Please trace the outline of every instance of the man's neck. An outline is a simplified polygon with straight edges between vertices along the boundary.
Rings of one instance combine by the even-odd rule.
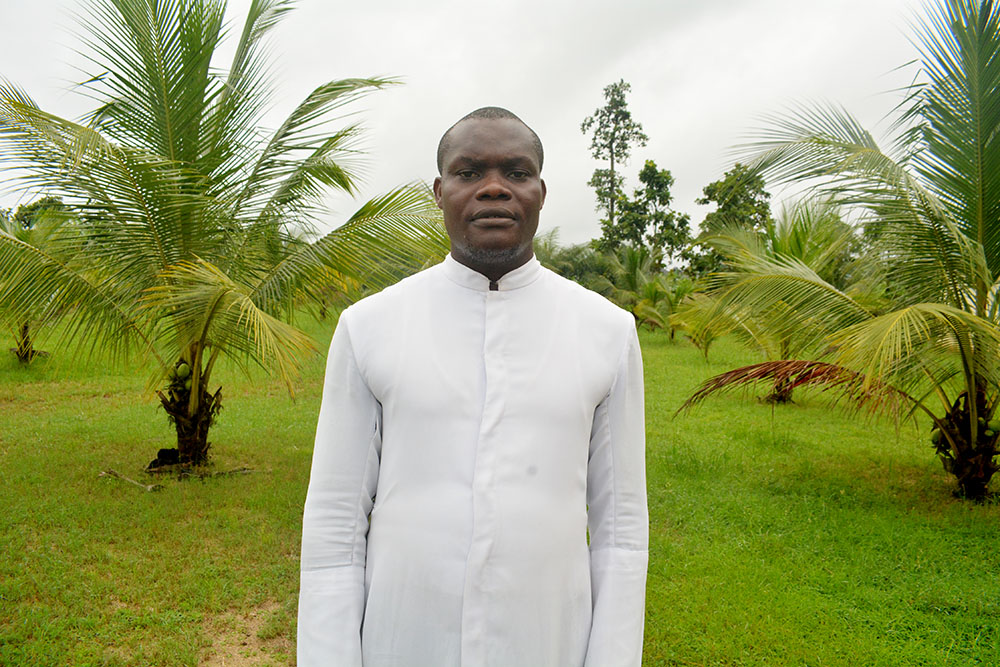
[[[490,282],[490,290],[498,289],[498,284],[501,278],[511,272],[525,265],[533,259],[533,253],[517,257],[508,262],[486,263],[477,258],[457,255],[453,252],[452,257],[459,263],[485,276]]]

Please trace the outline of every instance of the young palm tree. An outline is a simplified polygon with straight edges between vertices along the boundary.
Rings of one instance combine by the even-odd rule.
[[[702,291],[695,290],[683,298],[669,320],[672,330],[680,330],[696,348],[700,350],[707,363],[712,343],[732,331],[733,327],[739,326],[737,317],[723,316],[718,300]]]
[[[1000,13],[991,1],[944,0],[916,27],[923,81],[912,86],[900,106],[896,140],[884,151],[850,114],[838,108],[804,108],[776,119],[761,142],[749,148],[754,167],[771,178],[782,180],[828,179],[825,188],[843,202],[864,210],[876,257],[885,265],[890,304],[886,310],[856,299],[798,261],[762,261],[755,267],[756,277],[729,288],[724,298],[760,312],[784,302],[796,315],[770,324],[780,334],[807,320],[830,349],[829,362],[781,360],[738,369],[708,381],[687,404],[719,389],[760,381],[787,380],[792,386],[817,385],[841,391],[858,406],[878,410],[907,409],[926,413],[934,423],[932,439],[946,469],[956,476],[962,495],[982,498],[995,471],[999,423],[993,419],[1000,392],[1000,153]]]
[[[6,235],[23,244],[57,253],[61,244],[55,241],[57,236],[73,232],[68,225],[70,220],[63,210],[62,202],[55,198],[47,197],[30,204],[19,206],[16,212],[10,213],[0,210],[0,235]],[[41,309],[14,309],[12,304],[7,308],[9,327],[15,339],[15,347],[11,350],[21,364],[30,364],[36,357],[48,354],[35,349],[38,329],[50,323],[42,319]],[[16,270],[0,274],[0,294],[21,277]],[[66,256],[65,261],[73,259]]]
[[[605,296],[621,307],[634,313],[634,307],[643,297],[644,286],[655,279],[658,274],[655,270],[660,256],[646,246],[634,246],[626,244],[614,252],[604,252],[607,263],[607,272],[595,277],[589,287]]]
[[[212,61],[225,34],[224,3],[214,0],[95,0],[84,26],[95,75],[82,86],[99,105],[81,124],[40,110],[26,94],[10,84],[0,85],[0,157],[6,166],[18,168],[27,185],[62,198],[79,220],[74,234],[57,237],[58,247],[49,250],[0,232],[0,275],[17,274],[20,280],[5,283],[0,294],[0,320],[19,309],[65,314],[69,339],[118,355],[139,350],[156,362],[150,387],[167,385],[159,397],[175,427],[181,460],[201,463],[208,456],[208,430],[221,404],[221,387],[212,391],[211,376],[220,357],[265,366],[280,375],[289,386],[299,359],[315,348],[310,338],[287,322],[301,301],[319,297],[336,274],[371,285],[394,279],[401,267],[415,266],[446,251],[446,240],[425,187],[403,187],[367,203],[341,227],[311,242],[307,240],[324,195],[332,190],[353,191],[358,126],[334,127],[348,102],[392,82],[384,78],[328,81],[311,92],[274,131],[260,126],[271,96],[266,36],[291,7],[285,0],[253,0],[227,72]]]
[[[830,199],[807,199],[784,207],[760,230],[749,229],[744,225],[720,226],[714,233],[701,235],[698,242],[711,248],[723,261],[727,271],[712,275],[706,297],[716,308],[684,309],[682,319],[701,318],[704,322],[681,321],[688,329],[728,331],[769,360],[815,357],[827,347],[822,335],[825,331],[824,323],[804,318],[779,299],[765,309],[759,306],[750,308],[726,296],[727,292],[745,287],[760,279],[762,266],[767,271],[772,263],[797,262],[823,280],[857,300],[876,306],[881,285],[869,262],[854,256],[859,240],[854,227],[843,221],[840,204]],[[792,388],[785,378],[776,381],[764,400],[771,403],[784,403],[792,400]]]
[[[685,274],[672,273],[670,274],[658,274],[642,286],[632,312],[639,323],[654,329],[668,330],[671,340],[675,338],[676,328],[672,318],[685,298],[696,290],[696,282]]]

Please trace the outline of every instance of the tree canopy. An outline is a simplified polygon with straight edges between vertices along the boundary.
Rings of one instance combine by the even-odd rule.
[[[700,240],[717,234],[721,231],[739,228],[754,232],[763,232],[773,223],[769,201],[770,195],[765,189],[765,184],[761,175],[738,163],[723,175],[722,179],[710,183],[703,188],[703,197],[696,200],[696,204],[705,205],[715,204],[717,208],[706,215],[700,226],[699,246],[706,246]],[[703,275],[722,270],[724,259],[719,253],[709,248],[707,253],[690,251],[687,256],[693,273]]]
[[[690,238],[689,216],[670,209],[673,198],[670,189],[675,182],[669,170],[660,170],[654,161],[648,159],[639,173],[640,187],[635,189],[631,198],[623,194],[618,197],[619,218],[615,224],[606,219],[601,221],[602,235],[595,242],[595,247],[603,251],[615,251],[624,244],[636,247],[648,247],[654,260],[654,267],[658,268],[680,257]]]

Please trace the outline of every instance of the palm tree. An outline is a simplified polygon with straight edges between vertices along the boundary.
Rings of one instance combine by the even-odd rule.
[[[72,232],[68,225],[69,221],[61,201],[51,197],[43,197],[37,201],[20,207],[13,213],[0,210],[0,235],[6,235],[22,243],[41,249],[49,248],[53,252],[58,252],[59,244],[54,241],[55,237]],[[30,364],[36,357],[48,354],[35,349],[35,345],[38,328],[49,323],[43,320],[38,309],[21,309],[15,311],[12,304],[8,307],[10,327],[15,339],[15,347],[11,350],[21,364]],[[0,293],[20,278],[19,272],[14,271],[0,274]]]
[[[585,286],[591,285],[598,277],[610,271],[608,255],[597,250],[589,243],[561,246],[558,241],[558,229],[555,228],[547,232],[536,235],[533,245],[535,255],[541,264],[562,276]]]
[[[784,302],[776,301],[767,309],[743,307],[741,303],[725,298],[726,292],[741,284],[760,280],[763,265],[765,276],[771,263],[796,262],[809,269],[819,278],[858,300],[877,308],[883,286],[875,265],[865,256],[856,256],[860,243],[856,230],[842,219],[840,203],[830,198],[811,198],[790,204],[785,204],[775,219],[769,219],[761,229],[750,229],[743,225],[721,225],[715,232],[701,235],[698,241],[720,257],[727,270],[713,275],[705,297],[715,304],[715,308],[685,309],[683,323],[687,327],[731,332],[747,346],[760,352],[768,361],[817,356],[828,346],[823,340],[824,325],[801,317]],[[763,400],[770,403],[785,403],[792,401],[792,389],[786,379],[777,380]],[[691,318],[706,319],[694,327]],[[815,324],[820,326],[818,337]]]
[[[653,329],[663,329],[668,331],[672,341],[675,337],[676,326],[672,318],[684,300],[696,290],[696,281],[684,274],[672,272],[667,274],[658,274],[642,286],[632,312],[640,324],[645,324]]]
[[[594,277],[589,287],[602,294],[621,307],[634,313],[635,306],[642,298],[642,293],[645,285],[655,279],[657,274],[655,268],[659,261],[659,255],[645,246],[633,246],[625,243],[616,251],[609,251],[604,253],[608,265],[604,273]]]
[[[554,228],[545,232],[536,234],[533,240],[533,251],[535,256],[542,265],[559,274],[565,276],[567,272],[572,271],[572,263],[567,256],[567,249],[559,244],[559,228]]]
[[[638,325],[646,325],[651,329],[667,329],[672,340],[675,335],[675,325],[671,323],[671,318],[681,301],[695,289],[694,281],[682,274],[674,273],[665,274],[657,268],[661,263],[661,254],[656,250],[644,245],[636,246],[625,244],[615,251],[594,252],[596,258],[602,259],[603,266],[599,266],[600,272],[595,272],[587,277],[586,286],[602,294],[622,308],[631,311]]]
[[[899,133],[886,150],[847,112],[836,107],[804,108],[776,118],[760,143],[747,148],[753,167],[771,178],[789,181],[824,178],[826,191],[864,212],[874,255],[885,266],[889,305],[882,310],[851,296],[798,261],[760,261],[755,279],[732,286],[724,298],[760,312],[784,302],[796,317],[771,323],[779,334],[806,320],[814,325],[813,333],[831,347],[828,361],[780,360],[738,369],[708,381],[688,404],[718,389],[785,378],[794,386],[816,385],[840,391],[859,408],[923,412],[933,423],[932,440],[946,470],[955,475],[962,495],[982,498],[995,471],[999,423],[993,419],[1000,396],[1000,136],[1000,11],[991,1],[943,0],[916,29],[922,80],[908,89],[894,129]]]
[[[707,363],[710,348],[713,342],[732,331],[739,322],[735,317],[729,316],[720,306],[719,301],[703,291],[694,290],[682,300],[670,318],[670,327],[681,330],[691,343],[702,352]]]
[[[282,376],[289,388],[300,358],[315,349],[311,338],[287,322],[301,302],[319,297],[336,274],[373,286],[395,279],[402,267],[415,267],[446,251],[445,236],[425,187],[403,187],[369,202],[340,227],[312,241],[313,222],[329,190],[354,191],[357,124],[334,128],[348,102],[393,82],[383,78],[334,80],[317,87],[271,132],[260,125],[271,95],[266,36],[291,7],[286,0],[253,0],[228,69],[223,72],[212,59],[225,34],[224,3],[213,0],[95,0],[83,25],[96,75],[81,85],[99,105],[82,123],[73,122],[41,110],[27,94],[10,84],[0,84],[0,157],[6,166],[19,168],[26,185],[63,199],[79,220],[75,234],[57,237],[58,247],[43,248],[0,232],[0,276],[18,271],[19,281],[5,283],[0,298],[0,320],[7,321],[18,308],[65,315],[68,340],[118,355],[139,351],[156,362],[150,382],[175,427],[181,461],[202,462],[208,457],[208,430],[221,405],[221,388],[210,390],[212,373],[223,355],[240,365],[259,364]]]

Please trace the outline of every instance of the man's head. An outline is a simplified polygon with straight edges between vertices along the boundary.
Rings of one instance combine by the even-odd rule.
[[[439,141],[437,152],[437,167],[440,175],[442,172],[445,155],[451,146],[451,137],[453,130],[465,121],[478,119],[489,120],[511,120],[516,121],[525,127],[531,135],[533,147],[537,155],[539,171],[543,167],[544,153],[542,144],[536,133],[516,115],[508,110],[500,107],[491,106],[477,109],[462,117],[445,132]]]
[[[442,209],[451,244],[451,253],[456,260],[494,280],[527,262],[532,256],[532,240],[538,224],[538,216],[545,197],[545,185],[541,178],[543,151],[537,135],[515,115],[505,109],[487,107],[468,114],[449,129],[440,140],[438,151],[438,166],[441,175],[434,180],[434,193],[438,206]]]

